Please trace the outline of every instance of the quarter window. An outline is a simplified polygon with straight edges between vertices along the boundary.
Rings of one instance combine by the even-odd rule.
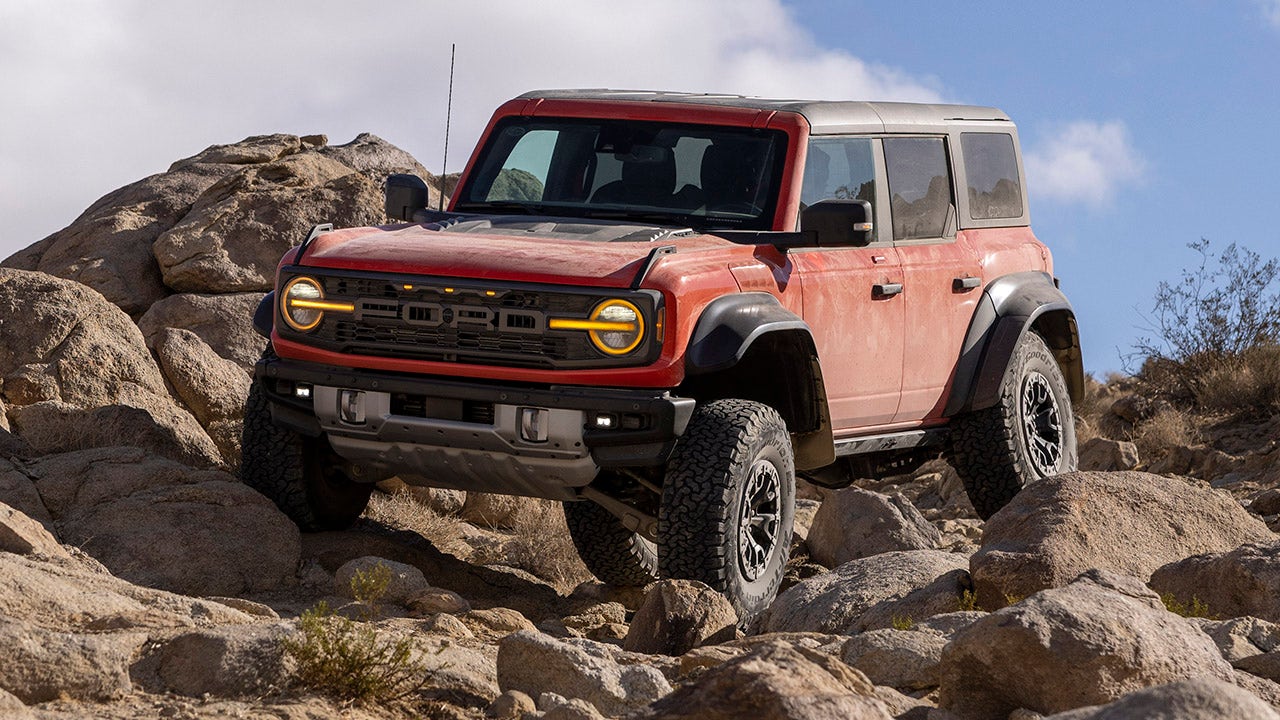
[[[1004,133],[963,133],[961,137],[968,196],[971,217],[976,220],[1022,217],[1024,208],[1013,140],[1012,136]]]
[[[944,141],[940,138],[885,138],[884,144],[893,219],[894,240],[943,237],[946,232],[949,217],[953,206],[950,175]]]

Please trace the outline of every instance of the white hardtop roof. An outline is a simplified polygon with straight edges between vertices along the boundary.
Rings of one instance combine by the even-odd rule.
[[[521,99],[551,99],[670,103],[731,107],[798,113],[807,119],[814,134],[857,132],[903,132],[920,131],[927,127],[938,128],[954,122],[991,121],[1013,124],[1004,112],[993,107],[944,104],[848,101],[820,101],[785,99],[772,99],[734,95],[600,89],[535,90],[521,95]]]

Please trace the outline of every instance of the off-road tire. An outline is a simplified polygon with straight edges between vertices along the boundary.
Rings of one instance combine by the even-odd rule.
[[[952,425],[952,462],[978,515],[985,520],[1005,505],[1027,484],[1046,477],[1075,470],[1077,466],[1077,452],[1071,401],[1063,375],[1050,350],[1038,334],[1028,331],[1019,341],[1002,379],[996,405],[956,417]],[[1048,417],[1050,408],[1056,415],[1056,419]],[[1031,408],[1040,408],[1040,412],[1030,413]]]
[[[350,527],[367,507],[373,485],[353,482],[338,468],[341,461],[332,450],[324,436],[310,438],[279,427],[272,422],[269,402],[259,380],[254,379],[245,408],[240,480],[266,496],[304,531],[338,530]]]
[[[596,578],[605,583],[619,586],[642,587],[657,579],[658,559],[656,545],[636,532],[625,527],[620,519],[601,506],[591,501],[568,501],[563,503],[566,522],[571,537],[581,559]]]
[[[754,401],[727,399],[706,403],[696,409],[667,466],[659,514],[658,537],[659,574],[663,577],[698,580],[725,594],[737,612],[743,625],[770,605],[780,586],[790,550],[794,515],[795,483],[794,462],[789,434],[783,420],[774,409]],[[750,526],[773,535],[766,552],[751,553],[753,541],[741,533],[745,502],[748,514],[758,521],[772,512],[777,517],[770,530],[767,523]],[[753,493],[753,486],[776,482],[774,499]],[[755,550],[761,550],[764,543],[755,542]]]

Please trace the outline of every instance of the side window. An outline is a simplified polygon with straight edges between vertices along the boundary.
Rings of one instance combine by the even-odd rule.
[[[875,164],[871,138],[860,138],[815,137],[810,139],[801,193],[801,201],[806,207],[824,199],[862,199],[875,204]]]
[[[945,144],[942,138],[885,138],[884,144],[893,219],[893,234],[895,240],[943,237],[947,230],[947,222],[953,206],[950,175]]]
[[[488,201],[537,201],[543,199],[544,189],[559,132],[554,130],[533,130],[524,133],[519,137],[484,199]],[[524,128],[511,128],[508,132],[520,130]]]
[[[977,220],[1022,217],[1024,209],[1014,145],[1012,136],[1004,133],[963,133],[961,137],[968,196],[971,217]]]

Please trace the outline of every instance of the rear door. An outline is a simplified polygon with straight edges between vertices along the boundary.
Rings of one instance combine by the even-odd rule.
[[[801,200],[805,207],[826,198],[865,199],[873,204],[878,239],[869,246],[792,249],[791,257],[803,280],[804,316],[813,331],[821,363],[831,417],[837,436],[843,430],[889,424],[897,413],[901,383],[905,306],[898,290],[903,281],[898,255],[885,224],[889,219],[882,173],[883,161],[877,140],[865,137],[818,136],[810,139]]]
[[[977,252],[963,233],[957,237],[957,207],[948,137],[940,136],[893,136],[882,139],[891,203],[893,245],[898,254],[904,279],[905,349],[900,402],[893,421],[900,423],[940,420],[967,329],[982,290],[982,269]]]

